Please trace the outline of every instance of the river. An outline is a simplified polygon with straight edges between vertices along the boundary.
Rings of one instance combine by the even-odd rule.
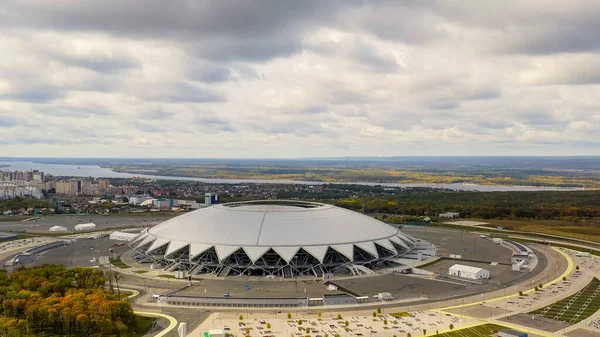
[[[36,169],[45,173],[57,176],[67,176],[101,178],[129,178],[138,177],[154,179],[198,181],[208,183],[224,183],[228,184],[251,183],[284,184],[295,184],[316,185],[325,184],[324,182],[310,181],[255,179],[230,179],[202,178],[167,176],[162,176],[139,174],[135,174],[116,172],[110,169],[101,167],[94,165],[72,165],[56,164],[36,163],[32,161],[4,161],[0,160],[0,170],[11,171],[19,170],[24,171]],[[442,188],[460,191],[526,191],[559,190],[563,191],[572,190],[581,190],[581,188],[539,187],[531,186],[515,186],[493,185],[462,184],[458,183],[448,184],[409,184],[387,183],[355,182],[339,182],[344,184],[375,185],[379,185],[389,187],[419,187]]]

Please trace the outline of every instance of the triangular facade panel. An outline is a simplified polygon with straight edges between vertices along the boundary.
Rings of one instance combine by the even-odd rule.
[[[189,243],[178,241],[171,241],[167,250],[165,254],[165,256],[167,256],[179,250],[184,247],[189,245]]]
[[[396,243],[401,246],[407,248],[405,249],[410,249],[406,242],[404,242],[401,238],[394,236],[392,237],[390,237],[389,240],[390,240],[395,243]]]
[[[324,259],[329,246],[304,246],[303,249],[317,259],[322,263]]]
[[[219,245],[221,246],[215,246],[215,249],[220,262],[226,259],[230,255],[239,249],[240,249],[240,247],[234,246],[225,246]]]
[[[254,264],[257,260],[271,248],[267,246],[262,247],[260,246],[253,246],[251,247],[242,247],[245,252]]]
[[[147,237],[148,234],[144,233],[140,233],[139,235],[134,238],[131,242],[131,244],[135,244],[136,242],[140,242],[142,240],[146,237]]]
[[[415,239],[413,238],[408,236],[401,232],[398,232],[397,237],[404,241],[404,242],[411,243],[415,243]]]
[[[146,237],[144,240],[142,240],[138,246],[139,247],[141,247],[149,243],[154,241],[155,239],[156,241],[156,238],[151,236]]]
[[[149,253],[154,250],[165,245],[165,244],[169,243],[169,240],[159,239],[159,238],[155,240],[149,248],[148,247],[147,253]]]
[[[189,253],[190,260],[196,257],[196,256],[213,247],[212,245],[201,244],[197,244],[193,243],[191,244],[190,245],[190,255]]]
[[[388,250],[394,253],[395,254],[397,254],[397,251],[391,242],[387,239],[383,239],[381,240],[375,241],[375,243]]]
[[[354,249],[354,245],[352,244],[346,244],[342,245],[335,245],[329,246],[333,249],[346,257],[351,261],[354,261],[354,255],[353,257]]]
[[[273,248],[278,255],[282,257],[285,261],[289,263],[296,254],[298,251],[300,247],[273,247]]]
[[[365,242],[354,244],[358,247],[362,249],[370,254],[375,257],[378,258],[379,256],[377,252],[377,249],[372,241],[367,241],[369,242]]]

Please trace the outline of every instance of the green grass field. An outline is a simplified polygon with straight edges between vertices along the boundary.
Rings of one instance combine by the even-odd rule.
[[[110,259],[110,262],[116,267],[124,269],[129,268],[130,268],[130,266],[121,261],[120,257],[116,258],[118,259]]]
[[[444,333],[439,334],[440,337],[480,337],[495,336],[495,333],[506,328],[502,326],[493,324],[485,324],[474,327],[456,330],[450,332]],[[429,335],[432,332],[428,331]]]
[[[546,307],[530,312],[533,314],[552,319],[574,324],[583,320],[595,313],[600,307],[600,280],[594,278],[586,287],[579,292],[575,294]]]

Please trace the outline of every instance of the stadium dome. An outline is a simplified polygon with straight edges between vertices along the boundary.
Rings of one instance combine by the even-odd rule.
[[[151,262],[164,267],[167,271],[184,270],[190,275],[205,273],[221,276],[236,275],[252,275],[292,277],[303,275],[321,276],[325,273],[369,274],[373,269],[396,265],[407,265],[435,255],[435,246],[402,233],[399,229],[368,216],[336,206],[313,202],[274,200],[227,203],[208,207],[176,217],[144,231],[131,241],[130,245],[134,252],[133,258],[141,262]]]

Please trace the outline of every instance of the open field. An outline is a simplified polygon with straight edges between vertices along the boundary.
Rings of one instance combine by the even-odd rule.
[[[131,267],[129,266],[123,262],[122,262],[120,257],[116,258],[118,259],[110,259],[110,262],[115,266],[119,268],[126,269]]]
[[[586,287],[577,293],[553,304],[549,306],[536,310],[530,313],[544,317],[573,324],[580,322],[593,314],[600,308],[600,280],[594,278]]]
[[[558,220],[505,220],[487,219],[482,221],[490,223],[489,227],[495,228],[502,225],[505,229],[510,230],[561,236],[591,241],[600,242],[600,219],[591,219],[578,221]]]

